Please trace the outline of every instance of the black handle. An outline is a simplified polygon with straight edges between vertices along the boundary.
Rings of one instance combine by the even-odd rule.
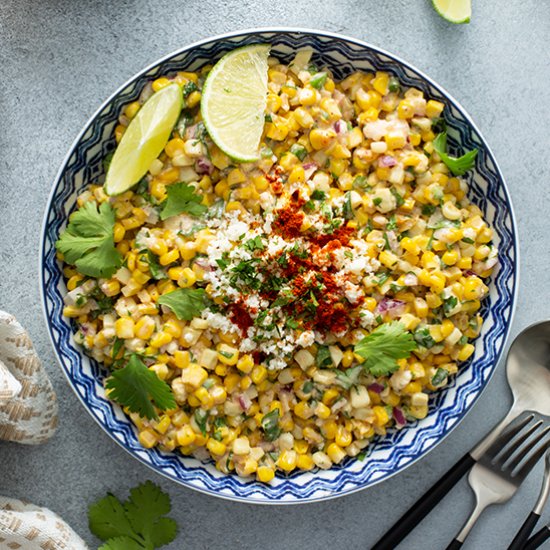
[[[550,538],[550,526],[546,526],[541,529],[527,541],[522,550],[535,550],[541,546],[544,542]]]
[[[526,519],[508,548],[508,550],[522,550],[524,545],[528,539],[539,519],[540,515],[536,514],[536,513],[532,511]]]
[[[379,540],[370,550],[394,550],[403,539],[420,523],[454,486],[471,468],[476,463],[470,454],[466,454],[429,489]]]
[[[446,550],[457,550],[461,548],[463,544],[463,543],[457,540],[458,539],[453,539],[453,541],[447,546]]]

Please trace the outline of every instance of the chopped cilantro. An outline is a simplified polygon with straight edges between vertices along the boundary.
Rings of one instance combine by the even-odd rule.
[[[436,208],[436,206],[435,205],[427,204],[422,206],[422,214],[428,216],[432,215],[434,212]]]
[[[380,197],[376,197],[373,199],[373,203],[375,206],[379,206],[382,202],[382,198]]]
[[[256,250],[261,251],[265,249],[265,246],[260,235],[258,235],[252,239],[248,240],[244,245],[245,248],[251,252],[256,251]]]
[[[316,357],[316,364],[318,368],[332,367],[333,363],[328,346],[320,345],[318,349]]]
[[[367,360],[361,365],[366,371],[375,376],[387,375],[394,372],[399,368],[396,360],[410,357],[411,352],[415,350],[417,346],[412,334],[406,330],[403,324],[396,321],[381,325],[355,345],[354,352]]]
[[[424,328],[418,329],[413,333],[413,337],[417,344],[422,347],[428,349],[435,346],[436,342],[431,336],[429,329],[426,327]]]
[[[189,321],[200,315],[207,305],[205,290],[201,288],[197,289],[189,288],[181,288],[162,295],[158,300],[158,304],[168,307],[173,311],[178,319]]]
[[[391,230],[389,231],[397,229],[397,223],[396,216],[395,214],[391,216],[386,227],[386,229]]]
[[[363,370],[363,365],[359,365],[354,367],[346,369],[345,371],[339,370],[334,371],[336,374],[336,382],[345,389],[349,390],[352,386],[357,385],[360,376]]]
[[[395,197],[396,201],[396,205],[398,208],[404,204],[404,200],[402,196],[398,193],[396,189],[392,187],[390,190],[393,196]]]
[[[367,182],[367,177],[362,175],[359,175],[355,177],[355,178],[352,185],[354,188],[364,190],[368,190],[370,187]]]
[[[444,369],[440,368],[439,367],[432,378],[431,383],[431,384],[436,387],[440,385],[446,380],[448,376],[448,372]]]
[[[154,406],[161,410],[172,409],[177,405],[169,385],[158,377],[156,373],[148,369],[136,354],[132,354],[128,363],[124,368],[115,370],[105,384],[110,398],[129,410],[149,419],[158,419]]]
[[[186,98],[193,92],[198,90],[198,89],[197,85],[192,81],[188,81],[183,88],[183,94],[184,98]]]
[[[443,310],[446,316],[449,316],[454,308],[456,307],[458,303],[458,299],[454,296],[450,296],[450,297],[444,300],[443,306]]]
[[[207,433],[207,427],[208,413],[200,408],[195,409],[194,417],[195,421],[201,432],[204,437]]]
[[[316,189],[312,192],[311,197],[311,199],[319,201],[321,201],[325,200],[327,196],[326,193],[318,189]]]
[[[275,408],[274,410],[264,415],[261,422],[261,426],[267,441],[273,441],[278,438],[281,432],[279,425],[279,409]]]
[[[327,79],[327,73],[325,72],[319,72],[313,76],[310,80],[309,82],[311,86],[318,90],[322,89]]]
[[[457,158],[449,156],[446,152],[447,146],[447,132],[441,132],[432,142],[434,148],[444,164],[448,167],[455,176],[461,176],[474,167],[476,157],[478,153],[478,149],[476,148]]]
[[[342,214],[345,219],[349,220],[353,218],[354,216],[353,210],[351,202],[351,192],[347,191],[345,195],[345,198],[343,206]]]
[[[195,192],[194,187],[184,182],[178,182],[167,187],[167,198],[162,204],[162,208],[160,216],[161,220],[166,220],[166,219],[184,212],[194,216],[201,216],[209,209],[202,203],[203,197]]]
[[[64,256],[64,260],[68,263],[76,266],[79,272],[90,277],[98,277],[108,278],[112,276],[122,264],[122,254],[115,248],[113,233],[115,221],[115,211],[109,203],[105,202],[97,208],[94,202],[87,202],[69,217],[69,224],[56,243],[56,247]]]
[[[389,92],[394,93],[396,93],[400,91],[400,85],[399,80],[395,77],[390,77],[388,87]]]
[[[160,280],[168,278],[167,274],[159,262],[156,255],[148,249],[146,257],[152,277],[156,280]]]
[[[296,143],[291,146],[290,151],[293,154],[302,162],[307,155],[307,149],[301,145],[297,143]]]

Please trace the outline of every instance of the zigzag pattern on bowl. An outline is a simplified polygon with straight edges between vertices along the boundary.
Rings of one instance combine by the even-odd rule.
[[[401,470],[428,452],[458,423],[479,395],[496,367],[509,328],[515,294],[517,241],[511,205],[503,182],[490,151],[462,109],[434,83],[391,55],[353,40],[329,35],[282,31],[236,34],[205,42],[168,57],[138,75],[115,94],[94,116],[77,140],[66,161],[54,186],[45,218],[42,255],[42,294],[51,337],[58,357],[71,385],[89,412],[106,431],[136,458],[158,472],[187,486],[222,497],[263,503],[276,502],[300,502],[324,499],[354,491],[381,481]],[[288,63],[297,49],[308,46],[315,50],[314,59],[318,65],[328,66],[340,79],[354,70],[386,70],[398,77],[403,84],[421,89],[428,96],[446,103],[445,115],[450,129],[449,142],[451,149],[459,144],[465,149],[479,148],[475,170],[469,178],[471,199],[481,208],[496,234],[495,242],[500,248],[500,265],[493,276],[490,295],[481,312],[486,320],[473,357],[460,371],[448,388],[438,393],[432,401],[428,417],[399,431],[393,430],[372,445],[368,459],[361,461],[349,459],[330,470],[305,473],[295,472],[287,477],[277,477],[270,486],[219,473],[210,463],[157,450],[144,450],[139,444],[132,424],[117,406],[106,400],[102,384],[105,372],[74,343],[71,325],[62,317],[63,297],[66,291],[54,245],[83,187],[103,176],[102,159],[114,147],[113,130],[122,106],[137,97],[145,84],[157,75],[183,69],[194,70],[214,60],[235,47],[260,41],[271,42],[273,54]]]

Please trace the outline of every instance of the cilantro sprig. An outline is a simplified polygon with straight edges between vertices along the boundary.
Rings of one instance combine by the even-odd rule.
[[[156,485],[148,481],[130,490],[130,498],[125,502],[121,502],[117,497],[110,493],[105,497],[91,505],[88,510],[89,527],[91,532],[105,542],[98,550],[151,550],[168,544],[175,539],[178,529],[176,522],[172,518],[165,517],[171,510],[170,497]]]
[[[443,162],[451,171],[456,176],[461,176],[474,167],[476,157],[478,153],[478,148],[474,149],[466,153],[460,157],[451,157],[446,153],[447,145],[447,132],[442,132],[432,141],[435,150]]]
[[[417,344],[410,332],[406,330],[403,324],[395,321],[381,325],[355,345],[354,352],[367,360],[362,365],[364,369],[374,376],[381,376],[390,374],[398,370],[397,360],[409,357],[411,352],[417,348]]]
[[[126,366],[113,372],[106,382],[106,387],[109,392],[109,398],[139,415],[148,419],[158,419],[155,407],[161,410],[173,409],[176,405],[174,396],[168,384],[162,380],[142,362],[136,354],[132,354]]]
[[[181,288],[163,295],[158,300],[159,304],[169,307],[175,314],[178,319],[190,321],[195,317],[200,315],[203,310],[207,305],[207,301],[204,289]]]
[[[161,221],[184,212],[197,217],[203,215],[208,209],[202,202],[202,196],[196,193],[193,187],[184,182],[178,182],[167,187],[167,198],[163,201],[160,215]]]
[[[56,243],[56,247],[64,256],[66,262],[76,266],[79,272],[90,277],[98,277],[110,278],[122,263],[122,254],[115,248],[113,230],[116,219],[114,210],[109,203],[102,203],[98,209],[94,202],[87,202],[78,210],[71,215],[68,226]]]

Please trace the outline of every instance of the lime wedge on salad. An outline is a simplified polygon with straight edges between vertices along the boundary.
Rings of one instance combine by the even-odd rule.
[[[471,14],[471,0],[432,0],[433,7],[441,17],[454,24],[462,24],[470,22]]]
[[[115,151],[107,173],[104,188],[107,195],[117,195],[126,191],[138,182],[148,171],[152,163],[160,154],[163,150],[179,117],[183,103],[182,89],[176,84],[170,84],[152,95],[145,103],[131,121]]]
[[[202,91],[201,106],[201,114],[208,133],[217,146],[227,155],[237,161],[246,162],[257,160],[259,146],[264,126],[264,116],[267,98],[268,66],[267,62],[270,46],[265,44],[257,44],[236,49],[227,54],[217,62],[207,77]]]

